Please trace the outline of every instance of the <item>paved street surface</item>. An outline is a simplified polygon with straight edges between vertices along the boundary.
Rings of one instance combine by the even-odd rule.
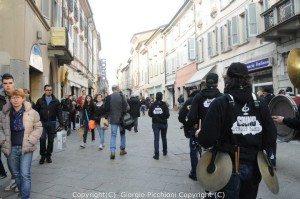
[[[109,148],[110,134],[110,130],[105,131],[105,147],[103,151],[98,150],[99,140],[98,134],[96,134],[96,141],[91,142],[91,134],[88,135],[87,147],[84,150],[79,147],[81,141],[77,131],[73,131],[68,138],[67,147],[64,151],[58,151],[55,140],[55,150],[53,154],[53,163],[49,164],[39,165],[39,150],[35,151],[32,166],[32,199],[73,198],[175,198],[202,198],[203,190],[198,183],[188,178],[188,174],[190,169],[188,141],[184,136],[177,118],[178,112],[171,111],[171,116],[169,120],[168,136],[168,156],[161,156],[158,161],[152,158],[154,149],[153,144],[153,135],[151,125],[151,119],[147,116],[141,116],[139,120],[139,132],[137,133],[126,131],[127,146],[126,149],[128,154],[124,156],[119,156],[119,150],[117,151],[115,160],[110,160],[110,152]],[[278,143],[278,150],[277,154],[278,162],[278,175],[280,186],[280,191],[278,195],[274,195],[268,191],[263,181],[260,185],[258,198],[267,199],[282,199],[284,198],[295,199],[299,198],[300,166],[300,145],[298,141],[293,141],[289,143]],[[0,181],[0,195],[4,198],[13,199],[17,198],[17,194],[12,192],[4,192],[3,189],[11,180],[7,178]],[[119,147],[120,137],[118,133],[117,142]],[[6,161],[3,155],[2,160],[5,166]]]

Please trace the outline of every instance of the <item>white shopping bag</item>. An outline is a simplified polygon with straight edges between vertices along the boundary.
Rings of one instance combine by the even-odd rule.
[[[58,149],[61,150],[62,150],[66,148],[67,134],[66,130],[60,130],[62,131],[58,131],[57,134],[57,139]]]

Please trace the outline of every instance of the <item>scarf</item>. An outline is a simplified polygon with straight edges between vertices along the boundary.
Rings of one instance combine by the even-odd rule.
[[[11,115],[12,113],[12,123],[11,121],[12,127],[12,131],[18,132],[23,131],[24,131],[23,120],[23,114],[25,111],[25,106],[23,105],[21,109],[18,111],[16,112],[12,107]]]

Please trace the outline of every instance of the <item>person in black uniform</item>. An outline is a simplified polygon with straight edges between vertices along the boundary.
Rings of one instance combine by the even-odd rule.
[[[152,103],[149,109],[148,114],[152,119],[152,126],[154,134],[154,154],[153,158],[157,160],[159,159],[159,142],[160,132],[161,134],[163,149],[163,155],[166,156],[167,154],[167,136],[166,138],[168,126],[167,120],[170,116],[168,107],[165,102],[162,101],[163,94],[161,92],[157,92],[156,95],[156,102]]]
[[[206,115],[208,108],[210,104],[215,98],[220,96],[222,95],[218,89],[217,87],[218,85],[218,75],[215,73],[209,73],[206,78],[206,88],[204,89],[194,97],[191,106],[190,110],[187,115],[188,119],[188,123],[190,127],[191,127],[189,132],[190,134],[190,143],[189,141],[190,150],[191,170],[188,177],[194,180],[197,180],[196,173],[196,169],[198,162],[198,154],[197,143],[194,136],[199,124],[199,120],[203,121]]]
[[[265,86],[263,89],[263,95],[265,102],[267,105],[267,106],[269,105],[271,101],[275,96],[273,93],[273,86]],[[276,160],[277,146],[277,142],[275,145],[268,149],[267,150],[268,157],[269,157],[274,168],[276,169]]]
[[[259,150],[264,150],[274,145],[276,141],[276,129],[271,117],[268,107],[262,99],[257,100],[255,94],[252,95],[252,86],[250,82],[251,78],[248,73],[247,66],[242,63],[232,63],[228,69],[225,78],[225,95],[215,99],[211,104],[205,118],[200,132],[198,136],[199,144],[205,148],[216,146],[219,151],[227,152],[234,161],[236,148],[240,153],[235,157],[239,157],[239,165],[233,169],[232,175],[226,186],[219,191],[224,192],[225,198],[240,199],[254,199],[256,198],[261,177],[257,162],[257,154]]]

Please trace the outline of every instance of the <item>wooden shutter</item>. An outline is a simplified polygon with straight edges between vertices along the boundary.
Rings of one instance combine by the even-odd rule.
[[[248,25],[249,37],[253,37],[257,35],[258,34],[257,19],[257,10],[256,3],[249,3],[248,8],[247,19]]]
[[[196,49],[195,38],[189,38],[188,43],[188,50],[189,60],[195,60],[196,58]]]
[[[234,16],[233,18],[232,16],[231,29],[231,41],[232,41],[231,45],[234,46],[238,45],[239,44],[238,33],[238,16]]]

